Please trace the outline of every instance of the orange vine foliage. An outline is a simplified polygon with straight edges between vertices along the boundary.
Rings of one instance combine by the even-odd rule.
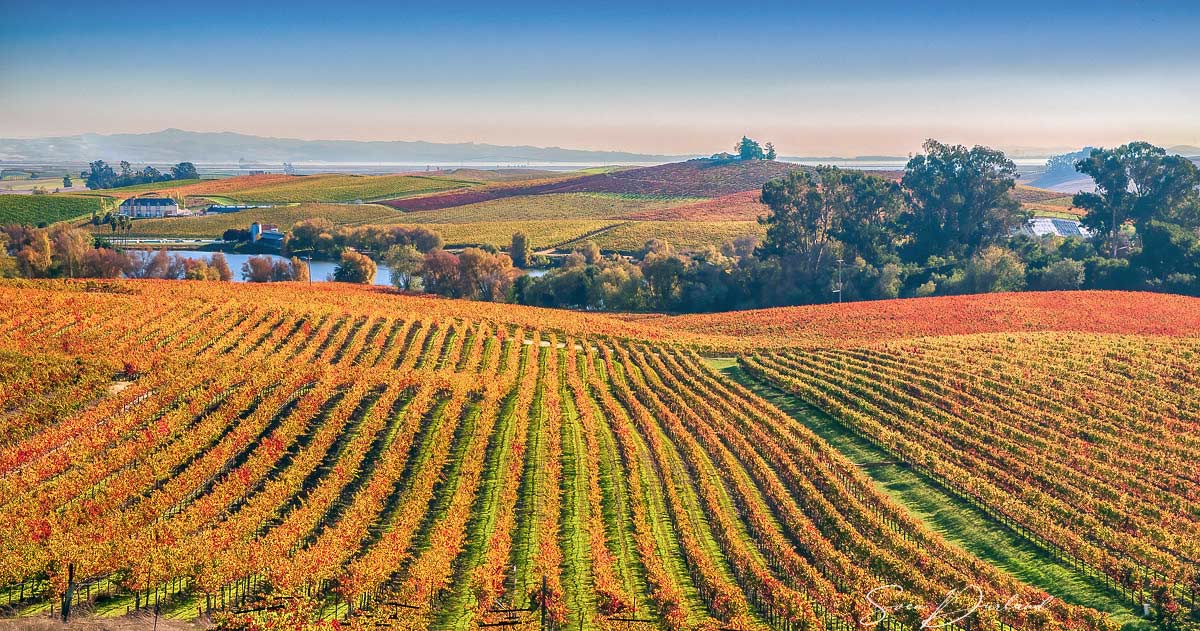
[[[955,586],[978,584],[990,600],[1038,602],[1046,596],[947,544],[877,490],[863,474],[797,421],[706,367],[692,349],[744,342],[704,332],[675,332],[677,318],[627,320],[598,315],[436,299],[336,284],[251,286],[222,283],[145,281],[0,283],[0,364],[21,367],[0,376],[0,587],[16,585],[18,598],[55,599],[82,580],[124,593],[193,599],[221,624],[257,628],[420,627],[527,624],[543,613],[552,628],[618,628],[632,618],[668,628],[842,628],[869,613],[862,593],[882,583],[906,586],[892,605],[938,602]],[[1028,525],[1105,569],[1112,556],[1094,537],[1175,578],[1169,558],[1195,555],[1194,516],[1176,507],[1195,500],[1192,441],[1138,442],[1129,428],[1161,437],[1195,434],[1195,344],[1152,338],[1086,337],[1085,353],[1042,336],[1018,343],[1000,336],[757,355],[747,365],[843,415],[868,404],[914,431],[942,431],[965,454],[958,461],[941,451],[905,451],[914,461],[941,458],[936,471],[988,494],[1027,481],[1044,494]],[[987,627],[1109,629],[1105,617],[1092,610],[1056,603],[1045,612],[1007,611],[989,618]],[[915,300],[898,306],[863,306],[839,312],[895,334],[954,327],[947,321],[923,322],[931,307]],[[1038,312],[1036,301],[1085,301],[1112,294],[1064,294],[966,307],[993,314],[985,327],[1013,320],[1042,326],[1067,308]],[[1150,485],[1112,463],[1122,452],[1163,463],[1164,482]],[[1163,298],[1157,332],[1192,327],[1184,304]],[[1007,455],[987,454],[966,423],[994,423],[986,430],[1011,439]],[[1059,431],[1059,443],[1021,446],[1013,437],[1037,428]],[[1145,388],[1118,407],[1117,376],[1141,379]],[[811,339],[835,320],[782,320]],[[1121,511],[1132,502],[1156,506],[1167,518]],[[1007,358],[1002,365],[968,361],[971,353]],[[1038,413],[1038,403],[1078,412]],[[1088,414],[1097,419],[1084,434],[1077,429]],[[888,432],[854,415],[868,432]],[[1071,513],[1083,498],[1095,509]]]

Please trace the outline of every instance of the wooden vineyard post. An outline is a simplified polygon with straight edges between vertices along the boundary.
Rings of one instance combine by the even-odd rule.
[[[540,600],[540,627],[541,631],[546,631],[546,609],[547,587],[547,578],[544,574],[542,578]]]
[[[61,618],[63,623],[67,623],[69,618],[73,595],[74,587],[74,572],[75,568],[73,563],[68,563],[68,580],[67,587],[63,596],[61,611]]]

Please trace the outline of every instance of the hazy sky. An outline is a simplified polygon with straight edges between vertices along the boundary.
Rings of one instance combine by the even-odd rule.
[[[1143,139],[1164,144],[1200,144],[1200,1],[1168,2],[896,2],[757,3],[752,1],[606,2],[356,2],[349,1],[27,2],[0,0],[0,137],[155,131],[166,127],[304,138],[463,141],[671,153],[707,153],[729,148],[742,133],[774,142],[783,155],[907,154],[925,138],[1003,146],[1075,147]]]

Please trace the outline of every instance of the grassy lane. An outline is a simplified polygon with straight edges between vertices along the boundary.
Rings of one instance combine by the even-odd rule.
[[[591,588],[592,581],[585,526],[591,511],[587,501],[587,481],[584,471],[583,453],[585,449],[578,417],[564,380],[561,384],[561,397],[563,404],[562,442],[563,448],[563,480],[564,498],[561,517],[563,526],[560,536],[560,544],[564,552],[564,582],[565,598],[569,607],[568,628],[593,628],[596,605],[595,593]],[[560,364],[563,373],[566,368]]]
[[[560,397],[562,408],[561,438],[562,450],[562,481],[563,497],[561,513],[560,547],[564,553],[563,574],[564,596],[569,612],[566,629],[595,629],[598,604],[592,568],[593,558],[589,552],[588,527],[597,508],[589,504],[589,475],[582,423],[568,384],[569,370],[567,356],[574,353],[570,348],[572,342],[568,340],[568,350],[557,352],[559,372],[564,377],[559,381]]]
[[[883,491],[944,538],[1017,578],[1069,603],[1086,606],[1112,614],[1115,621],[1127,631],[1155,628],[1152,624],[1138,617],[1121,595],[1061,562],[967,503],[954,497],[929,480],[906,467],[888,464],[865,467],[864,471]],[[731,358],[707,359],[709,366],[741,384],[806,426],[853,462],[885,462],[893,460],[890,455],[855,435],[833,418],[800,399],[771,385],[755,380]]]

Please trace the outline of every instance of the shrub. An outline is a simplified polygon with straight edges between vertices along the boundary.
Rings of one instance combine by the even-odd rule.
[[[335,269],[333,277],[335,281],[362,284],[373,284],[377,270],[375,262],[365,255],[352,250],[345,250],[341,256],[341,262]]]
[[[1017,291],[1025,288],[1025,265],[1015,254],[1008,250],[997,246],[989,246],[972,258],[966,266],[962,286],[965,291],[973,293],[983,293]]]
[[[1064,259],[1051,264],[1044,269],[1035,284],[1036,288],[1044,290],[1075,290],[1081,287],[1085,279],[1085,271],[1083,262],[1068,259]]]

